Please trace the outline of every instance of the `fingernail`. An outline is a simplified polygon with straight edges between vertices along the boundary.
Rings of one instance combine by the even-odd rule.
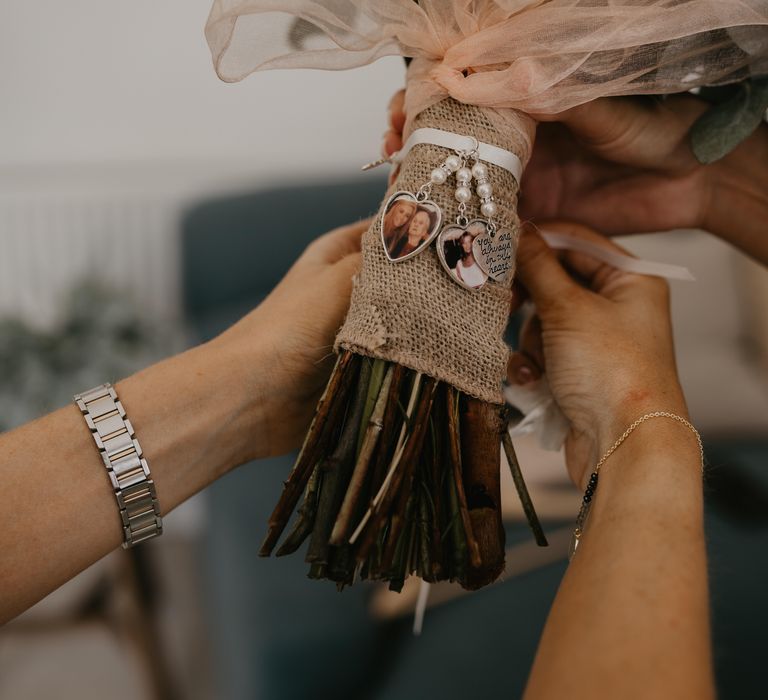
[[[516,378],[518,384],[523,385],[534,381],[535,376],[531,368],[525,365],[521,365],[516,372]]]

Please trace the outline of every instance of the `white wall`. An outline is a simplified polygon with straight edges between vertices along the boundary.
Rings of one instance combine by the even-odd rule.
[[[362,69],[336,73],[304,70],[259,73],[238,84],[223,84],[215,75],[203,30],[212,0],[1,0],[0,5],[0,315],[20,314],[35,325],[50,326],[56,322],[59,300],[74,280],[89,272],[105,275],[114,286],[131,287],[147,313],[171,318],[178,307],[177,223],[180,212],[192,200],[222,191],[254,188],[278,182],[333,176],[365,178],[358,166],[378,157],[388,98],[403,83],[404,63],[395,57]],[[125,255],[152,260],[137,276],[124,259]],[[123,259],[114,259],[116,249],[124,251]]]
[[[403,81],[403,60],[390,58],[370,67],[347,72],[289,71],[259,73],[239,84],[222,84],[214,74],[203,31],[211,0],[4,0],[0,5],[0,169],[5,187],[12,187],[20,168],[56,165],[134,164],[151,161],[197,168],[206,163],[211,171],[233,170],[255,174],[302,175],[327,170],[352,174],[358,165],[377,155],[389,96]]]

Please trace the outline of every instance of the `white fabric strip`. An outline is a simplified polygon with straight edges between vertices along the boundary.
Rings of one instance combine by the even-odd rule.
[[[523,165],[520,159],[513,153],[493,145],[477,141],[471,137],[433,128],[421,128],[413,131],[401,149],[390,158],[391,163],[401,163],[413,147],[419,144],[431,144],[457,151],[472,151],[477,145],[477,156],[482,161],[490,163],[509,171],[519,184],[523,170]]]
[[[412,632],[414,636],[420,636],[422,632],[425,614],[427,608],[430,589],[430,584],[422,579],[419,581],[419,589],[418,596],[414,612],[414,619]]]
[[[542,236],[550,248],[577,251],[588,255],[622,271],[638,274],[660,277],[671,280],[695,281],[695,278],[687,268],[680,266],[638,259],[629,255],[610,250],[589,241],[565,234],[545,231],[541,231]]]

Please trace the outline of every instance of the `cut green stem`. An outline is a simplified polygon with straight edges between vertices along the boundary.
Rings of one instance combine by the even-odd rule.
[[[540,546],[548,546],[548,542],[534,507],[525,483],[509,432],[506,427],[502,432],[502,443],[513,480],[519,496],[526,518],[534,536],[536,543]]]
[[[355,513],[367,479],[372,456],[382,429],[382,424],[385,407],[387,403],[392,383],[393,371],[391,366],[387,371],[382,381],[378,382],[378,396],[374,397],[375,403],[371,412],[365,418],[367,425],[358,455],[356,464],[330,538],[330,544],[338,546],[343,543],[351,526],[351,520]],[[377,367],[375,363],[370,383],[377,382]],[[371,391],[367,396],[370,400]]]
[[[407,430],[407,422],[403,422],[389,469],[379,490],[372,500],[371,504],[350,538],[350,543],[354,544],[362,533],[375,513],[377,514],[376,521],[378,525],[387,514],[388,508],[394,497],[394,490],[389,488],[395,477],[401,478],[402,474],[397,472],[405,446]],[[409,403],[406,412],[406,417],[410,417],[413,413],[419,396],[423,375],[417,372],[414,377]],[[368,541],[364,554],[358,554],[358,558],[364,558],[372,541]]]

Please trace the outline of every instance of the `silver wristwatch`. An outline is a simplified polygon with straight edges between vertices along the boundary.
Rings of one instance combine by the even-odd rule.
[[[104,384],[73,397],[93,436],[111,482],[118,505],[124,534],[123,548],[127,548],[162,534],[162,521],[154,483],[133,428],[113,387],[109,384]]]

